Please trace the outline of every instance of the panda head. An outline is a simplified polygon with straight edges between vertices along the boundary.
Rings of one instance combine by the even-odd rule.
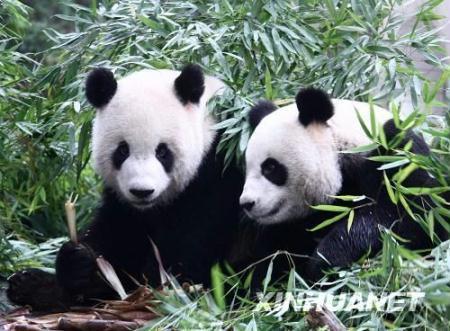
[[[212,121],[207,112],[206,103],[223,85],[219,80],[212,77],[204,76],[198,65],[188,65],[180,72],[168,70],[144,70],[133,73],[119,80],[115,79],[112,72],[103,68],[94,69],[88,76],[86,84],[86,98],[96,109],[93,131],[93,153],[94,167],[108,186],[116,191],[119,196],[136,208],[143,209],[168,202],[182,192],[195,176],[204,155],[210,149],[215,134],[212,129]]]
[[[334,111],[332,102],[328,95],[321,90],[310,88],[301,90],[297,95],[295,104],[278,109],[274,105],[267,102],[259,103],[251,110],[249,117],[250,123],[255,129],[248,143],[246,154],[246,180],[243,192],[240,198],[240,203],[250,218],[254,219],[263,224],[271,224],[307,216],[310,212],[310,205],[331,202],[330,196],[338,193],[342,185],[342,178],[332,130],[327,122],[333,115]]]

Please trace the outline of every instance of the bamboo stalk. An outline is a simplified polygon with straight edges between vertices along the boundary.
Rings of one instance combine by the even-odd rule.
[[[72,242],[76,244],[78,244],[77,232],[76,227],[76,215],[75,204],[78,197],[77,195],[73,201],[72,199],[73,195],[71,194],[68,200],[66,201],[65,206],[66,217],[68,226],[69,233],[69,237]]]

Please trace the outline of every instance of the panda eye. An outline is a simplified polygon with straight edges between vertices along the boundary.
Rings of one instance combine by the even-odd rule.
[[[115,150],[112,155],[112,162],[115,168],[115,169],[120,170],[121,166],[129,156],[130,154],[129,146],[127,142],[125,141],[121,141]]]
[[[156,155],[158,159],[162,159],[166,158],[170,151],[165,143],[160,143],[157,148],[156,151]]]
[[[264,176],[267,176],[273,173],[275,170],[277,166],[274,159],[268,158],[270,159],[266,159],[266,160],[261,166],[261,171]]]
[[[169,148],[166,143],[160,143],[157,147],[155,153],[156,157],[162,165],[167,173],[168,173],[172,170],[174,161],[174,156],[172,152]]]
[[[262,171],[267,174],[271,174],[276,168],[276,165],[273,163],[271,162],[264,166]]]
[[[123,141],[119,143],[117,150],[122,156],[129,156],[129,146],[126,141]]]
[[[267,158],[261,165],[261,172],[264,177],[271,182],[277,186],[281,186],[285,184],[287,180],[288,174],[286,166],[282,164],[276,160],[272,158]]]

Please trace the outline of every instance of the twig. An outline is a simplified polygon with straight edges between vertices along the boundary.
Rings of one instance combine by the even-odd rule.
[[[77,321],[71,320],[63,317],[58,320],[58,329],[63,330],[79,330],[102,331],[127,331],[139,328],[141,325],[136,322],[121,321],[113,320],[99,320]]]
[[[329,310],[326,306],[322,306],[321,309],[317,309],[317,307],[312,308],[306,317],[309,325],[314,329],[321,327],[328,327],[329,331],[345,331],[346,329],[342,323],[333,312]]]

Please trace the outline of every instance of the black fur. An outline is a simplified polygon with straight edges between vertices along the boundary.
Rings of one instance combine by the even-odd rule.
[[[39,310],[50,311],[62,311],[66,310],[72,305],[76,303],[58,284],[54,275],[39,269],[34,268],[30,268],[14,273],[8,280],[9,286],[7,290],[7,297],[13,302],[20,305],[29,305],[33,307],[39,307]]]
[[[118,145],[116,149],[113,153],[111,159],[112,157],[112,162],[115,169],[118,170],[122,167],[121,166],[125,160],[129,157],[130,153],[129,146],[127,142],[125,141],[121,141]]]
[[[157,158],[167,173],[170,173],[173,167],[175,159],[174,160],[174,155],[166,143],[160,143],[157,148],[155,153]]]
[[[203,73],[201,67],[195,64],[191,64],[184,67],[181,73],[175,80],[174,86],[176,94],[179,99],[183,104],[192,103],[198,103],[205,90],[205,81]]]
[[[109,70],[105,68],[96,68],[90,72],[86,81],[86,97],[89,102],[96,108],[100,108],[108,104],[117,91],[117,82],[114,77],[113,73]]]
[[[296,100],[297,107],[299,111],[299,121],[305,126],[306,126],[313,122],[324,123],[333,116],[334,112],[334,108],[331,100],[329,96],[325,91],[311,87],[309,87],[300,90],[297,95]]]
[[[249,123],[252,129],[256,128],[256,127],[263,118],[277,109],[276,105],[270,101],[266,100],[260,100],[253,106],[249,112],[248,116],[249,120]]]
[[[210,282],[210,269],[213,264],[225,258],[235,233],[240,211],[238,199],[243,183],[243,177],[239,169],[230,166],[224,171],[222,155],[216,155],[216,148],[219,137],[205,157],[195,178],[188,186],[172,203],[142,211],[135,209],[122,199],[110,188],[105,189],[102,202],[92,223],[80,238],[81,246],[69,242],[63,245],[58,254],[56,265],[58,284],[72,301],[76,298],[112,298],[116,296],[107,284],[98,276],[99,272],[95,262],[95,256],[103,255],[113,266],[127,290],[135,288],[135,284],[128,275],[143,283],[148,280],[149,284],[155,286],[160,285],[160,275],[158,266],[150,240],[154,242],[159,250],[163,264],[166,270],[176,276],[181,283],[185,282],[202,283],[207,287]],[[30,302],[35,293],[31,291],[23,295],[27,298],[23,303]],[[39,302],[34,308],[40,309]]]
[[[267,158],[261,165],[261,174],[271,182],[278,186],[282,186],[286,183],[288,176],[288,171],[286,166],[273,158]]]

